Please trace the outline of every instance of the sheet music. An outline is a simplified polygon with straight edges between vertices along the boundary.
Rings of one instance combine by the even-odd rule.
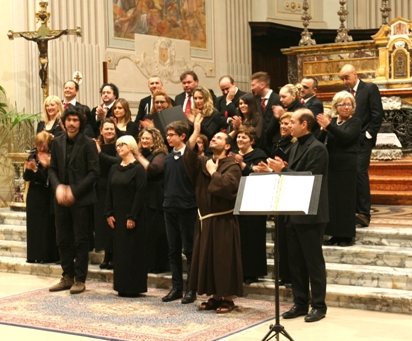
[[[245,188],[243,195],[243,199],[241,205],[240,210],[255,211],[274,211],[278,194],[280,176],[276,174],[269,174],[271,175],[257,176],[251,176],[247,178],[247,185]],[[261,191],[261,187],[262,188],[268,189],[264,191]]]
[[[281,176],[281,187],[279,191],[279,195],[275,211],[302,211],[308,214],[313,185],[314,183],[314,177],[308,176]]]

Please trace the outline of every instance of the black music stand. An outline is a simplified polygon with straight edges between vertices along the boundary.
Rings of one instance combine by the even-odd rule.
[[[313,175],[309,172],[288,172],[286,173],[252,173],[253,179],[249,181],[250,177],[242,177],[235,205],[234,214],[241,215],[313,215],[317,214],[322,177],[322,175]],[[284,328],[280,323],[279,274],[279,253],[278,226],[275,225],[274,269],[275,273],[275,324],[271,324],[268,332],[262,340],[263,341],[270,340],[275,337],[278,341],[281,334],[291,341],[294,341]],[[281,210],[278,210],[280,201],[288,201],[291,199],[286,195],[282,196],[282,189],[286,191],[290,190],[290,185],[298,178],[306,182],[305,178],[308,180],[306,190],[311,192],[306,195],[307,200],[305,200],[298,207],[294,206],[295,202],[285,206],[280,203]],[[266,196],[265,199],[269,198],[274,199],[277,203],[271,202],[268,206],[263,204],[261,208],[256,206],[256,196],[263,193],[267,193],[273,191],[273,195]],[[267,181],[267,176],[282,178],[287,181],[289,186],[284,186],[279,182],[272,188],[272,181]],[[250,197],[255,198],[248,202],[246,197]],[[262,203],[263,202],[258,202],[260,207]]]

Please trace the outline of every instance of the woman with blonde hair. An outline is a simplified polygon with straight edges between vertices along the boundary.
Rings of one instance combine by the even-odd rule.
[[[168,270],[169,261],[168,256],[168,244],[165,225],[163,208],[164,194],[164,159],[168,151],[161,134],[158,129],[152,127],[148,127],[142,129],[138,136],[138,150],[136,158],[146,171],[147,175],[147,190],[145,198],[146,212],[146,223],[148,235],[148,266],[149,272],[156,273],[164,272]]]
[[[35,262],[42,263],[56,262],[59,258],[58,251],[56,244],[56,232],[51,188],[49,184],[48,173],[48,168],[50,164],[50,148],[53,136],[45,131],[41,131],[35,137],[35,148],[31,151],[27,161],[25,163],[26,168],[23,177],[25,181],[30,181],[27,197],[27,262],[31,263]]]
[[[46,98],[43,105],[42,114],[42,121],[39,122],[37,128],[37,133],[44,131],[48,132],[54,136],[56,136],[62,133],[64,129],[62,127],[61,121],[61,117],[63,114],[63,106],[61,100],[56,96],[53,95]]]
[[[109,173],[107,191],[105,214],[107,222],[114,232],[113,255],[114,274],[113,281],[113,287],[120,297],[136,297],[147,291],[147,237],[145,219],[144,204],[146,193],[146,173],[143,167],[135,158],[138,148],[134,136],[125,135],[118,138],[116,142],[116,148],[122,162],[112,166]]]
[[[193,125],[195,116],[199,113],[203,116],[203,120],[201,124],[201,133],[207,136],[210,141],[217,132],[219,132],[221,114],[214,108],[213,100],[211,95],[208,89],[201,86],[199,86],[193,90],[193,99],[195,107],[187,116],[187,118],[190,124]]]
[[[124,98],[118,98],[114,103],[112,109],[116,124],[116,134],[118,137],[126,135],[136,136],[138,131],[136,123],[131,120],[131,112],[129,104]]]

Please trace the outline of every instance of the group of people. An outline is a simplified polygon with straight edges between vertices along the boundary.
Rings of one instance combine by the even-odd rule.
[[[49,234],[50,252],[48,256],[28,254],[28,261],[56,261],[55,244],[51,241],[55,232],[64,277],[50,291],[69,290],[74,294],[85,290],[89,250],[104,251],[105,257],[100,267],[104,269],[114,269],[114,288],[121,297],[136,297],[147,291],[147,273],[171,270],[172,276],[172,289],[161,301],[168,302],[180,299],[183,304],[195,302],[198,294],[212,296],[198,308],[226,314],[236,308],[232,296],[243,296],[243,283],[250,284],[267,274],[266,253],[266,216],[233,216],[233,210],[241,177],[257,172],[309,171],[323,176],[318,212],[315,216],[278,216],[276,220],[279,236],[281,284],[292,286],[295,306],[282,317],[290,319],[304,314],[307,322],[318,321],[326,315],[326,272],[322,249],[325,234],[332,237],[324,242],[328,245],[350,246],[353,242],[356,223],[367,226],[370,219],[370,198],[367,175],[368,159],[381,123],[383,112],[377,87],[358,78],[355,68],[348,64],[341,69],[340,77],[350,89],[335,94],[332,103],[332,115],[325,115],[322,102],[316,97],[317,79],[305,76],[298,85],[287,84],[276,94],[270,87],[270,76],[263,71],[251,75],[251,92],[247,93],[238,89],[232,77],[225,75],[218,81],[223,95],[216,98],[211,90],[199,85],[198,76],[192,71],[184,72],[180,77],[184,91],[173,100],[166,94],[159,76],[150,77],[148,83],[151,95],[142,99],[134,122],[127,100],[120,98],[115,84],[103,84],[100,90],[102,103],[92,110],[76,101],[78,84],[69,80],[64,87],[64,102],[54,95],[46,98],[36,140],[36,147],[27,163],[25,178],[31,181],[28,203],[28,230],[38,228],[30,223],[40,211],[36,206],[41,205],[50,212]],[[179,104],[182,111],[182,119],[159,128],[150,115]],[[183,278],[182,251],[185,256],[187,278]],[[43,202],[32,198],[42,196],[49,198]],[[313,309],[308,313],[309,301]]]

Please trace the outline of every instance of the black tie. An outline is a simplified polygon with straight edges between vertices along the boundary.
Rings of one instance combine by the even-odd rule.
[[[172,154],[174,155],[174,159],[177,160],[179,159],[181,155],[182,155],[180,151],[178,151],[172,150]]]

